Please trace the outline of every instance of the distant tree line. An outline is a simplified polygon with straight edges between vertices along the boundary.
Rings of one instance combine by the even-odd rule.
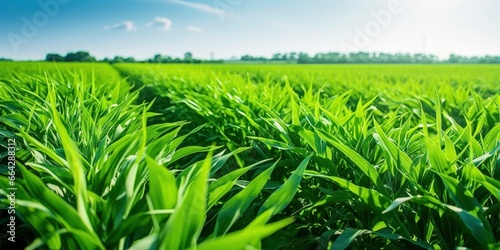
[[[176,58],[166,55],[157,54],[153,56],[153,58],[148,59],[144,62],[153,63],[194,63],[198,64],[203,62],[202,60],[194,58],[192,53],[191,52],[187,52],[184,54],[184,58]]]
[[[451,54],[447,60],[440,60],[437,56],[419,53],[415,54],[403,53],[389,54],[391,53],[375,53],[359,52],[346,54],[337,52],[319,53],[312,55],[301,52],[292,52],[290,53],[276,53],[270,58],[247,55],[242,56],[238,61],[247,62],[251,62],[270,63],[274,62],[306,64],[344,64],[357,63],[361,64],[365,63],[380,64],[437,64],[441,63],[460,64],[500,64],[500,56],[468,57]],[[149,59],[140,61],[130,57],[115,56],[114,58],[106,58],[100,62],[115,63],[195,63],[222,63],[224,60],[206,60],[196,59],[191,52],[186,52],[183,58],[177,58],[166,55],[157,54]],[[96,58],[84,51],[79,51],[69,53],[64,56],[54,53],[47,54],[45,60],[59,62],[97,62]],[[0,58],[0,61],[9,60]]]
[[[72,52],[67,53],[66,56],[62,56],[58,54],[54,53],[50,53],[46,55],[46,61],[63,62],[93,62],[97,61],[94,57],[89,54],[89,52],[83,51],[79,51],[74,53]]]
[[[465,57],[452,54],[451,54],[449,59],[448,60],[449,63],[463,63],[467,64],[468,63],[473,64],[477,63],[486,64],[496,64],[500,63],[500,56],[495,56],[475,57]]]
[[[410,64],[414,63],[419,64],[446,63],[459,63],[468,64],[487,63],[489,64],[500,63],[500,56],[470,57],[459,56],[452,53],[447,60],[441,60],[436,56],[419,53],[415,54],[401,53],[392,54],[386,53],[375,53],[359,52],[346,54],[334,52],[326,53],[319,53],[312,56],[302,52],[292,52],[290,53],[276,53],[271,58],[259,57],[254,57],[250,55],[245,55],[240,58],[240,61],[270,62],[277,61],[302,64],[345,64],[354,63],[393,64]]]
[[[221,63],[221,60],[211,60],[209,61],[197,59],[194,58],[192,52],[187,52],[184,54],[184,58],[177,58],[171,57],[167,55],[155,54],[152,58],[145,60],[137,60],[132,57],[128,57],[116,56],[113,58],[105,58],[99,62],[116,63]],[[71,52],[64,56],[54,53],[50,53],[46,55],[45,61],[64,62],[97,62],[96,58],[92,56],[87,52],[83,51],[79,51],[77,52]]]

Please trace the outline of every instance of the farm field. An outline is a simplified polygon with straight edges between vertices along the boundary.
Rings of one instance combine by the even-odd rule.
[[[454,249],[458,247],[473,249],[499,249],[500,242],[500,66],[488,65],[229,65],[34,63],[1,62],[0,67],[0,176],[2,239],[7,238],[11,199],[9,188],[15,186],[15,201],[17,246],[32,249]],[[6,248],[8,243],[2,240],[0,249]]]

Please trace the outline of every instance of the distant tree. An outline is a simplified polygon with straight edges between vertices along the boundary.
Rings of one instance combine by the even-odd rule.
[[[311,63],[311,59],[307,53],[300,52],[298,56],[298,63]]]
[[[355,53],[350,53],[349,56],[349,60],[347,60],[351,63],[369,63],[370,61],[370,54],[365,52],[359,52]]]
[[[192,62],[193,60],[193,54],[190,52],[186,52],[184,55],[184,61],[187,62]]]
[[[85,51],[79,51],[75,53],[70,52],[64,57],[64,61],[69,62],[92,62],[97,60],[87,52]]]
[[[451,63],[460,63],[460,56],[454,55],[456,54],[451,54],[449,57],[448,62]]]
[[[160,54],[155,54],[153,58],[153,62],[159,63],[162,62],[163,56]]]
[[[283,57],[281,53],[277,53],[273,54],[273,55],[271,59],[272,60],[282,60]]]
[[[163,63],[172,63],[173,60],[172,57],[171,57],[167,55],[168,56],[163,56],[162,60],[160,61]]]
[[[482,58],[477,62],[481,63],[488,64],[500,64],[500,56],[487,56]]]
[[[177,58],[178,59],[175,59],[170,56],[166,55],[164,56],[160,54],[155,54],[153,58],[146,60],[146,62],[151,63],[171,63],[182,62],[182,60]],[[134,62],[136,61],[132,58],[126,58],[128,59],[124,59],[128,62]]]
[[[242,61],[252,61],[253,59],[253,57],[249,55],[244,55],[239,59]]]
[[[119,56],[115,56],[112,61],[112,63],[121,63],[125,61],[125,59],[123,57]]]
[[[54,53],[50,53],[46,55],[45,61],[49,61],[60,62],[64,61],[64,57],[58,54]]]

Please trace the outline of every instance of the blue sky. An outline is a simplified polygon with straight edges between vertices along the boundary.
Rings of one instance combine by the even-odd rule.
[[[310,54],[332,51],[348,52],[352,51],[430,53],[445,59],[451,53],[466,55],[500,55],[500,1],[492,0],[293,0],[99,0],[0,0],[0,56],[19,60],[44,58],[48,52],[64,54],[71,51],[85,50],[100,59],[117,55],[146,59],[157,53],[179,57],[189,50],[198,58],[210,58],[212,52],[216,58],[240,57],[245,54],[270,57],[274,52],[302,51]]]

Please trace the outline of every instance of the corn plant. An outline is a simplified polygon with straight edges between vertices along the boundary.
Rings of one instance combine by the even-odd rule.
[[[148,125],[146,120],[153,115],[145,104],[133,105],[138,94],[133,92],[123,94],[119,91],[107,91],[108,85],[88,84],[78,77],[58,81],[46,75],[38,78],[16,79],[26,84],[9,84],[2,82],[2,136],[14,137],[19,141],[16,186],[17,215],[35,236],[26,249],[46,248],[51,249],[186,249],[197,248],[204,249],[223,248],[230,246],[258,245],[261,239],[291,223],[290,218],[269,223],[270,218],[284,208],[292,197],[287,200],[269,197],[249,225],[240,226],[235,224],[266,184],[275,166],[262,161],[247,167],[239,168],[228,173],[220,173],[231,157],[247,149],[241,148],[229,153],[212,154],[221,147],[180,146],[187,137],[199,131],[201,127],[180,136],[179,132],[186,122],[176,122]],[[264,171],[246,184],[236,185],[243,173]],[[202,232],[205,226],[213,218],[217,218],[214,233]],[[276,193],[293,192],[294,185],[285,183],[284,189],[277,189]],[[3,191],[8,189],[9,179],[2,175],[0,182]],[[289,181],[295,183],[302,175],[294,174]],[[299,168],[302,174],[307,164],[306,160]],[[221,199],[229,201],[225,206],[220,207]],[[72,85],[66,85],[64,81],[73,80]],[[203,154],[208,152],[208,156],[203,160]],[[8,204],[8,199],[2,199],[3,203]]]
[[[498,66],[400,65],[341,65],[335,66],[299,65],[180,65],[122,64],[109,65],[51,64],[35,65],[7,63],[2,74],[0,136],[18,140],[18,217],[24,222],[22,229],[30,239],[28,248],[143,249],[383,249],[454,249],[460,247],[472,249],[496,249],[500,247],[500,104]],[[4,191],[8,184],[6,176],[1,176],[0,185]]]

